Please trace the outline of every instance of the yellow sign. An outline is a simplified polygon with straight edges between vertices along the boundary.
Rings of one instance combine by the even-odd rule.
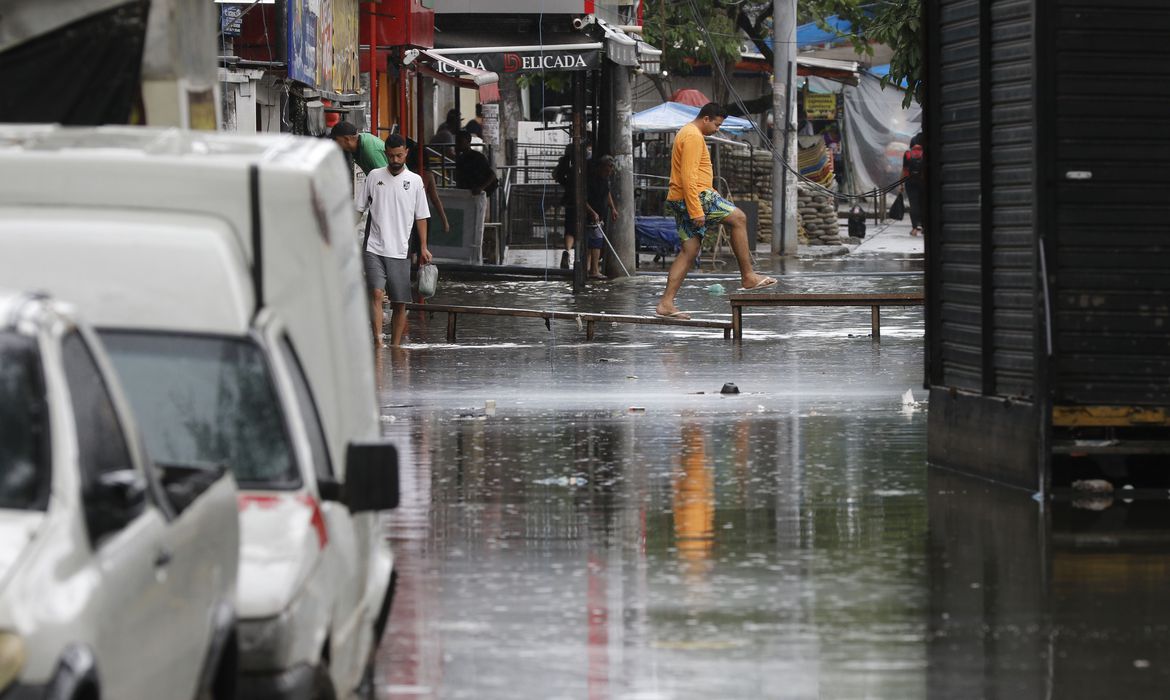
[[[831,120],[837,118],[837,94],[827,94],[807,93],[804,98],[805,110],[808,119],[813,120]]]

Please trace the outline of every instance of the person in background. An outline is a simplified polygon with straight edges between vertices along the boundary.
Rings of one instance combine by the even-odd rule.
[[[471,134],[483,139],[483,105],[477,103],[475,109],[475,116],[466,123],[463,128]]]
[[[588,241],[589,256],[586,274],[595,279],[605,279],[600,272],[600,259],[604,244],[604,232],[611,221],[617,221],[618,212],[612,196],[610,181],[614,168],[614,158],[609,155],[603,155],[589,162],[587,182],[587,211],[589,220],[592,224]]]
[[[462,130],[457,133],[455,146],[456,156],[454,171],[455,187],[471,192],[476,204],[476,212],[474,220],[476,226],[475,241],[481,241],[488,208],[488,196],[494,192],[498,184],[498,179],[483,153],[471,148],[472,135]]]
[[[443,122],[439,126],[429,142],[429,145],[436,146],[449,146],[455,144],[455,136],[448,126],[447,122]]]
[[[453,108],[448,110],[445,122],[449,131],[454,135],[457,135],[462,129],[462,125],[461,116],[457,108]]]
[[[912,228],[910,236],[916,236],[923,232],[923,200],[925,188],[925,158],[923,136],[921,132],[910,139],[910,149],[904,154],[902,172],[903,183],[902,190],[909,199],[909,209]]]
[[[564,248],[560,262],[560,269],[570,269],[570,254],[574,249],[577,234],[576,225],[576,212],[574,191],[575,183],[575,170],[573,158],[573,144],[569,143],[553,170],[552,177],[562,188],[563,192],[562,201],[564,208]],[[591,131],[586,131],[586,163],[592,158],[593,140],[593,135]]]
[[[360,213],[369,210],[370,223],[363,251],[363,260],[370,297],[370,309],[375,345],[380,346],[383,321],[383,301],[388,291],[392,307],[391,332],[391,347],[400,347],[407,319],[405,304],[412,301],[410,276],[409,241],[412,225],[417,225],[420,242],[420,259],[425,265],[432,257],[427,245],[427,220],[430,215],[422,179],[406,167],[407,153],[405,141],[399,135],[392,135],[387,141],[388,167],[372,170],[355,196],[355,206]]]
[[[689,320],[689,315],[678,310],[673,301],[700,250],[703,236],[724,221],[730,229],[730,243],[740,269],[742,289],[759,289],[776,284],[776,279],[754,272],[747,236],[747,221],[745,213],[713,189],[713,173],[709,150],[704,138],[717,132],[727,115],[726,109],[717,103],[709,103],[701,108],[695,119],[682,127],[675,137],[671,157],[671,174],[665,210],[674,216],[682,248],[669,270],[666,289],[656,308],[656,315]]]
[[[330,132],[330,136],[341,149],[352,156],[359,168],[367,175],[374,169],[387,167],[388,161],[385,151],[385,143],[375,135],[365,132],[359,133],[352,123],[342,121],[336,124]]]

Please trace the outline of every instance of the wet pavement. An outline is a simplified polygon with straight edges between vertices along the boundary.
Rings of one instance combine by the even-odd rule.
[[[377,698],[688,698],[1161,697],[1170,682],[1170,538],[1164,504],[1115,504],[1101,511],[1075,509],[926,468],[926,409],[902,404],[907,388],[923,401],[923,311],[913,308],[883,311],[881,344],[871,343],[867,308],[750,309],[742,346],[723,339],[721,332],[653,326],[601,326],[593,343],[571,321],[461,316],[458,345],[445,344],[445,314],[412,322],[407,349],[380,357],[383,426],[401,447],[403,501],[386,526],[395,548],[400,587],[377,662]],[[594,285],[574,298],[563,280],[441,280],[438,303],[649,314],[666,281],[663,275]],[[921,289],[921,256],[888,254],[788,264],[778,291],[916,291]],[[728,318],[726,295],[735,280],[716,274],[688,279],[677,303],[700,318]],[[726,381],[738,385],[738,396],[718,393]]]

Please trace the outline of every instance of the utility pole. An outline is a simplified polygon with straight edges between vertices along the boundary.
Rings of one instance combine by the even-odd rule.
[[[781,151],[781,158],[773,158],[772,233],[772,249],[775,256],[793,256],[797,254],[798,238],[796,216],[796,178],[782,164],[787,163],[792,170],[796,170],[796,136],[793,121],[795,113],[795,92],[793,88],[796,58],[796,0],[773,0],[774,51],[773,94],[773,148]]]

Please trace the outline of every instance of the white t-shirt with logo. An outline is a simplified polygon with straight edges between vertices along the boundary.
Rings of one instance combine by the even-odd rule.
[[[421,177],[405,168],[395,177],[386,167],[370,170],[360,191],[355,193],[355,205],[360,212],[369,207],[372,221],[366,251],[385,257],[403,259],[408,257],[410,232],[414,221],[429,218],[430,212]]]

